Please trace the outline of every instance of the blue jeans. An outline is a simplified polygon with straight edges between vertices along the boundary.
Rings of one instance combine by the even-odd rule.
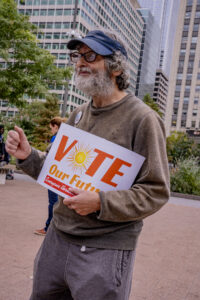
[[[58,195],[50,190],[48,190],[48,198],[49,202],[48,209],[48,218],[46,222],[45,230],[46,232],[50,224],[51,220],[53,216],[53,207],[55,203],[56,203],[58,199]]]

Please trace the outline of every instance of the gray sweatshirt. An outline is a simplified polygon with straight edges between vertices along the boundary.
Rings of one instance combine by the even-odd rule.
[[[145,161],[135,181],[129,190],[110,191],[106,192],[100,191],[101,207],[100,211],[85,216],[81,216],[63,204],[63,198],[59,196],[59,201],[55,206],[52,224],[59,234],[72,243],[92,247],[112,249],[119,249],[130,250],[135,249],[137,240],[142,228],[142,220],[146,217],[158,211],[167,201],[169,197],[169,179],[168,162],[166,153],[165,132],[163,123],[158,114],[151,109],[135,96],[129,94],[118,102],[101,108],[94,108],[91,101],[79,107],[71,113],[67,124],[76,127],[108,140],[135,152],[145,157]],[[35,149],[33,149],[30,155],[25,161],[19,161],[19,167],[32,177],[36,179],[38,176],[44,161],[44,155]],[[77,115],[81,111],[83,115],[76,125],[75,119]]]

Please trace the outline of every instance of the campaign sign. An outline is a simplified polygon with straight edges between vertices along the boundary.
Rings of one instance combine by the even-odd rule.
[[[75,187],[87,191],[96,191],[94,192],[129,189],[133,183],[145,159],[144,157],[132,151],[99,137],[89,133],[66,124],[62,123],[45,161],[37,182],[47,188],[64,197],[68,197],[73,196],[68,189],[71,187]]]

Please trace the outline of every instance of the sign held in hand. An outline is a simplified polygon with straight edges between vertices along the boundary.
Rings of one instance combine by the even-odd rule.
[[[144,157],[132,151],[92,134],[63,123],[58,132],[55,140],[48,154],[38,179],[38,183],[64,197],[74,196],[68,191],[69,187],[75,187],[87,191],[96,191],[94,192],[129,189],[133,183],[145,159]]]

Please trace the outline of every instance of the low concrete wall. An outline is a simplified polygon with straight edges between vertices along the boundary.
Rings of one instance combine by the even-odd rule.
[[[173,192],[171,192],[171,196],[174,197],[182,198],[195,200],[199,200],[200,202],[200,196],[189,194],[185,194]]]

